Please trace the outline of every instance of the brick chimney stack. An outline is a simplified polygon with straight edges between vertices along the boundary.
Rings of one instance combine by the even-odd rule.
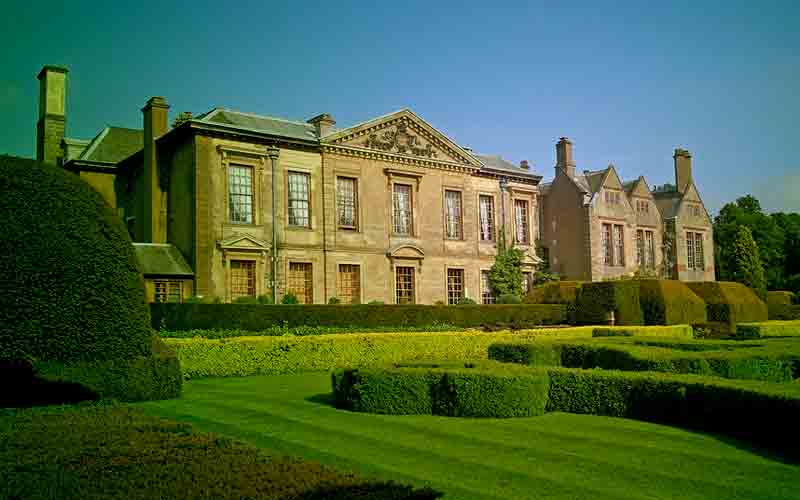
[[[45,65],[38,75],[40,92],[39,103],[39,116],[37,124],[37,145],[36,156],[37,160],[59,165],[63,163],[63,155],[62,142],[64,138],[66,121],[66,104],[67,68],[58,66]]]
[[[520,163],[520,168],[526,170],[530,170],[530,166],[528,160],[522,160]]]
[[[676,187],[679,192],[684,193],[690,182],[693,182],[692,171],[692,157],[690,151],[680,148],[676,148],[674,151],[674,163]]]
[[[315,126],[316,132],[319,139],[329,134],[332,130],[336,122],[330,114],[326,113],[323,113],[308,120],[307,122]]]
[[[557,157],[556,168],[556,174],[557,176],[560,170],[571,178],[574,177],[575,171],[575,164],[573,158],[572,143],[567,137],[561,137],[556,145],[556,153]]]
[[[142,109],[144,138],[143,151],[143,173],[145,180],[145,215],[143,223],[144,242],[159,243],[166,243],[166,198],[159,175],[157,150],[155,140],[168,131],[168,114],[169,106],[163,97],[151,97]]]

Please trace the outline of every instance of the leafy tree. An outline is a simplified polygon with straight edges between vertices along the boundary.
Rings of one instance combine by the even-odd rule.
[[[495,262],[489,272],[489,279],[494,295],[498,297],[505,295],[515,295],[519,298],[522,294],[522,282],[523,278],[521,266],[523,257],[523,251],[513,246],[508,246],[505,234],[505,228],[500,227]]]
[[[749,194],[738,199],[733,203],[729,203],[722,207],[714,222],[714,233],[717,276],[718,280],[728,280],[737,281],[734,276],[736,267],[736,256],[734,252],[734,244],[737,239],[739,226],[743,226],[749,228],[758,247],[759,253],[767,284],[772,289],[780,289],[786,276],[785,268],[786,254],[784,228],[779,224],[779,220],[764,213],[758,200]]]
[[[733,257],[733,265],[731,272],[733,280],[743,284],[753,289],[762,299],[766,299],[766,281],[764,275],[764,271],[759,254],[759,249],[755,241],[749,228],[745,226],[740,226],[732,249]]]

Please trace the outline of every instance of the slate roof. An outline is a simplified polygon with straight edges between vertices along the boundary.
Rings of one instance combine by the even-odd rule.
[[[219,108],[216,108],[193,120],[208,123],[212,123],[230,125],[241,128],[273,135],[302,140],[318,140],[315,127],[310,123],[294,121]]]
[[[519,176],[535,178],[540,178],[540,176],[535,174],[531,169],[524,169],[504,159],[498,155],[484,155],[472,153],[472,155],[480,161],[482,165],[482,170],[486,169],[487,170],[503,172]]]
[[[157,276],[190,277],[195,275],[181,253],[174,245],[170,244],[133,243],[136,255],[143,275]]]
[[[85,161],[107,162],[115,164],[137,152],[143,148],[143,131],[138,129],[134,129],[119,127],[105,127],[86,147],[78,159]]]

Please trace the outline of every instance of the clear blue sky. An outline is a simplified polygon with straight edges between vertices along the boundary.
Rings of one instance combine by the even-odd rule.
[[[644,174],[651,185],[673,181],[672,150],[679,145],[693,152],[695,177],[708,208],[715,212],[722,204],[746,193],[757,195],[767,209],[800,211],[800,137],[800,2],[609,2],[519,2],[362,2],[193,2],[173,7],[169,2],[120,2],[100,8],[96,2],[12,2],[0,20],[0,41],[4,48],[0,68],[0,153],[34,156],[38,83],[35,77],[43,64],[62,64],[70,67],[67,136],[90,139],[105,125],[141,127],[141,107],[152,94],[166,96],[173,115],[182,110],[198,113],[217,106],[301,120],[329,111],[342,127],[407,106],[459,143],[484,153],[498,153],[515,162],[526,158],[546,180],[552,178],[555,142],[561,135],[573,139],[578,169],[598,169],[613,161],[624,180]]]

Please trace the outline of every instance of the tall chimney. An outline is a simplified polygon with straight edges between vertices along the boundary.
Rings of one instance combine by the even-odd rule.
[[[166,242],[166,227],[162,211],[166,209],[164,205],[166,201],[159,177],[158,158],[155,141],[159,137],[168,131],[168,114],[169,106],[163,97],[151,97],[142,109],[144,134],[143,141],[143,173],[145,181],[145,200],[143,228],[145,242],[162,243]]]
[[[45,65],[38,75],[40,91],[39,104],[39,116],[37,124],[37,147],[36,156],[37,160],[59,165],[63,164],[63,155],[62,142],[64,137],[66,116],[66,88],[68,68],[57,66]]]
[[[674,160],[675,178],[677,190],[681,193],[685,192],[686,188],[688,187],[689,183],[693,181],[692,174],[692,157],[690,151],[680,148],[676,148],[674,151]]]
[[[329,134],[332,130],[336,122],[330,114],[326,113],[323,113],[308,120],[307,122],[315,126],[316,132],[319,139]]]
[[[575,165],[572,152],[572,142],[565,137],[561,137],[556,145],[556,153],[557,157],[556,170],[556,176],[561,171],[571,178],[574,177],[575,171]]]

